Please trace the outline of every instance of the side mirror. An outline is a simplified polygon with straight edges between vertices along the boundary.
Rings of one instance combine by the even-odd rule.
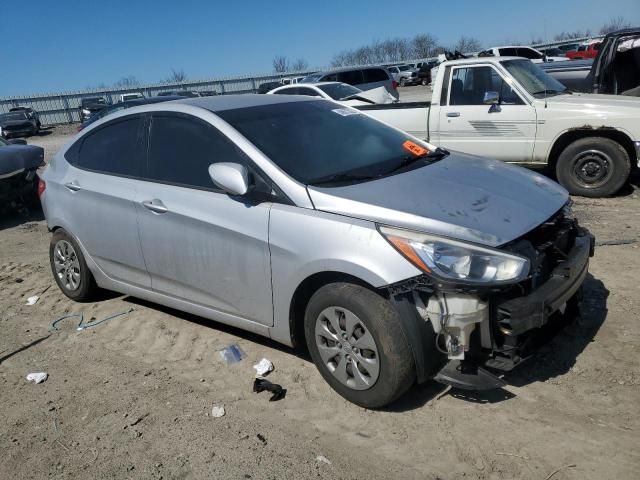
[[[7,140],[7,143],[15,145],[27,145],[27,141],[24,139],[14,138],[16,139],[11,139]]]
[[[483,103],[486,105],[495,105],[499,104],[500,100],[499,92],[491,91],[486,91],[484,94]]]
[[[214,184],[219,188],[231,195],[236,196],[245,195],[249,190],[249,176],[247,168],[241,164],[224,162],[211,164],[208,169],[209,174]]]

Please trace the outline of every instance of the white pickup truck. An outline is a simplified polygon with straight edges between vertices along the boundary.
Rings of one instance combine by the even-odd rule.
[[[640,98],[620,96],[571,93],[561,84],[528,60],[516,57],[484,57],[444,62],[439,66],[433,87],[432,101],[363,106],[358,109],[390,125],[445,148],[533,167],[549,167],[563,186],[573,194],[592,197],[608,196],[617,192],[627,180],[632,168],[636,168],[640,159]]]

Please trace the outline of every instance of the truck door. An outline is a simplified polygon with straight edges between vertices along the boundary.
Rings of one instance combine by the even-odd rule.
[[[449,78],[443,78],[443,89],[447,87],[447,93],[441,101],[439,124],[439,144],[445,148],[462,152],[513,162],[527,163],[532,161],[537,125],[536,110],[511,85],[512,80],[505,78],[492,65],[461,65],[452,68]],[[494,105],[484,103],[493,96],[498,98],[499,103]]]

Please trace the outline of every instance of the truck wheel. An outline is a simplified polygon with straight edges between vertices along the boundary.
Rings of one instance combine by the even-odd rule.
[[[406,78],[403,77],[401,78],[399,83],[401,87],[405,87],[406,85]]]
[[[312,358],[322,376],[336,392],[352,403],[368,408],[377,408],[387,405],[408,390],[415,380],[415,366],[410,346],[401,329],[399,315],[390,302],[367,288],[349,283],[333,283],[320,288],[311,298],[307,307],[304,320],[306,342]]]
[[[587,137],[575,141],[565,148],[559,157],[556,167],[556,173],[559,183],[567,189],[571,194],[589,197],[603,197],[613,195],[622,187],[629,177],[631,167],[629,157],[625,149],[616,141],[602,137]]]
[[[53,233],[50,243],[50,264],[53,276],[57,284],[64,294],[71,299],[77,301],[82,302],[91,300],[95,295],[98,289],[93,276],[87,265],[81,250],[77,243],[66,231],[59,229]]]

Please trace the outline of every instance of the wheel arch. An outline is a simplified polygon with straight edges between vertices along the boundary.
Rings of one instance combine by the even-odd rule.
[[[597,128],[586,126],[567,130],[559,135],[554,141],[548,156],[548,166],[551,172],[555,173],[558,160],[563,150],[576,140],[591,137],[601,137],[608,138],[618,143],[624,148],[628,155],[632,166],[637,165],[636,153],[632,139],[624,132],[612,127],[601,127]]]
[[[291,337],[291,343],[295,349],[304,348],[305,343],[304,338],[304,315],[308,304],[314,293],[324,286],[332,283],[341,282],[354,283],[384,296],[387,290],[376,288],[366,281],[354,275],[338,271],[323,271],[314,273],[306,277],[296,288],[290,302],[289,313],[289,329]]]

